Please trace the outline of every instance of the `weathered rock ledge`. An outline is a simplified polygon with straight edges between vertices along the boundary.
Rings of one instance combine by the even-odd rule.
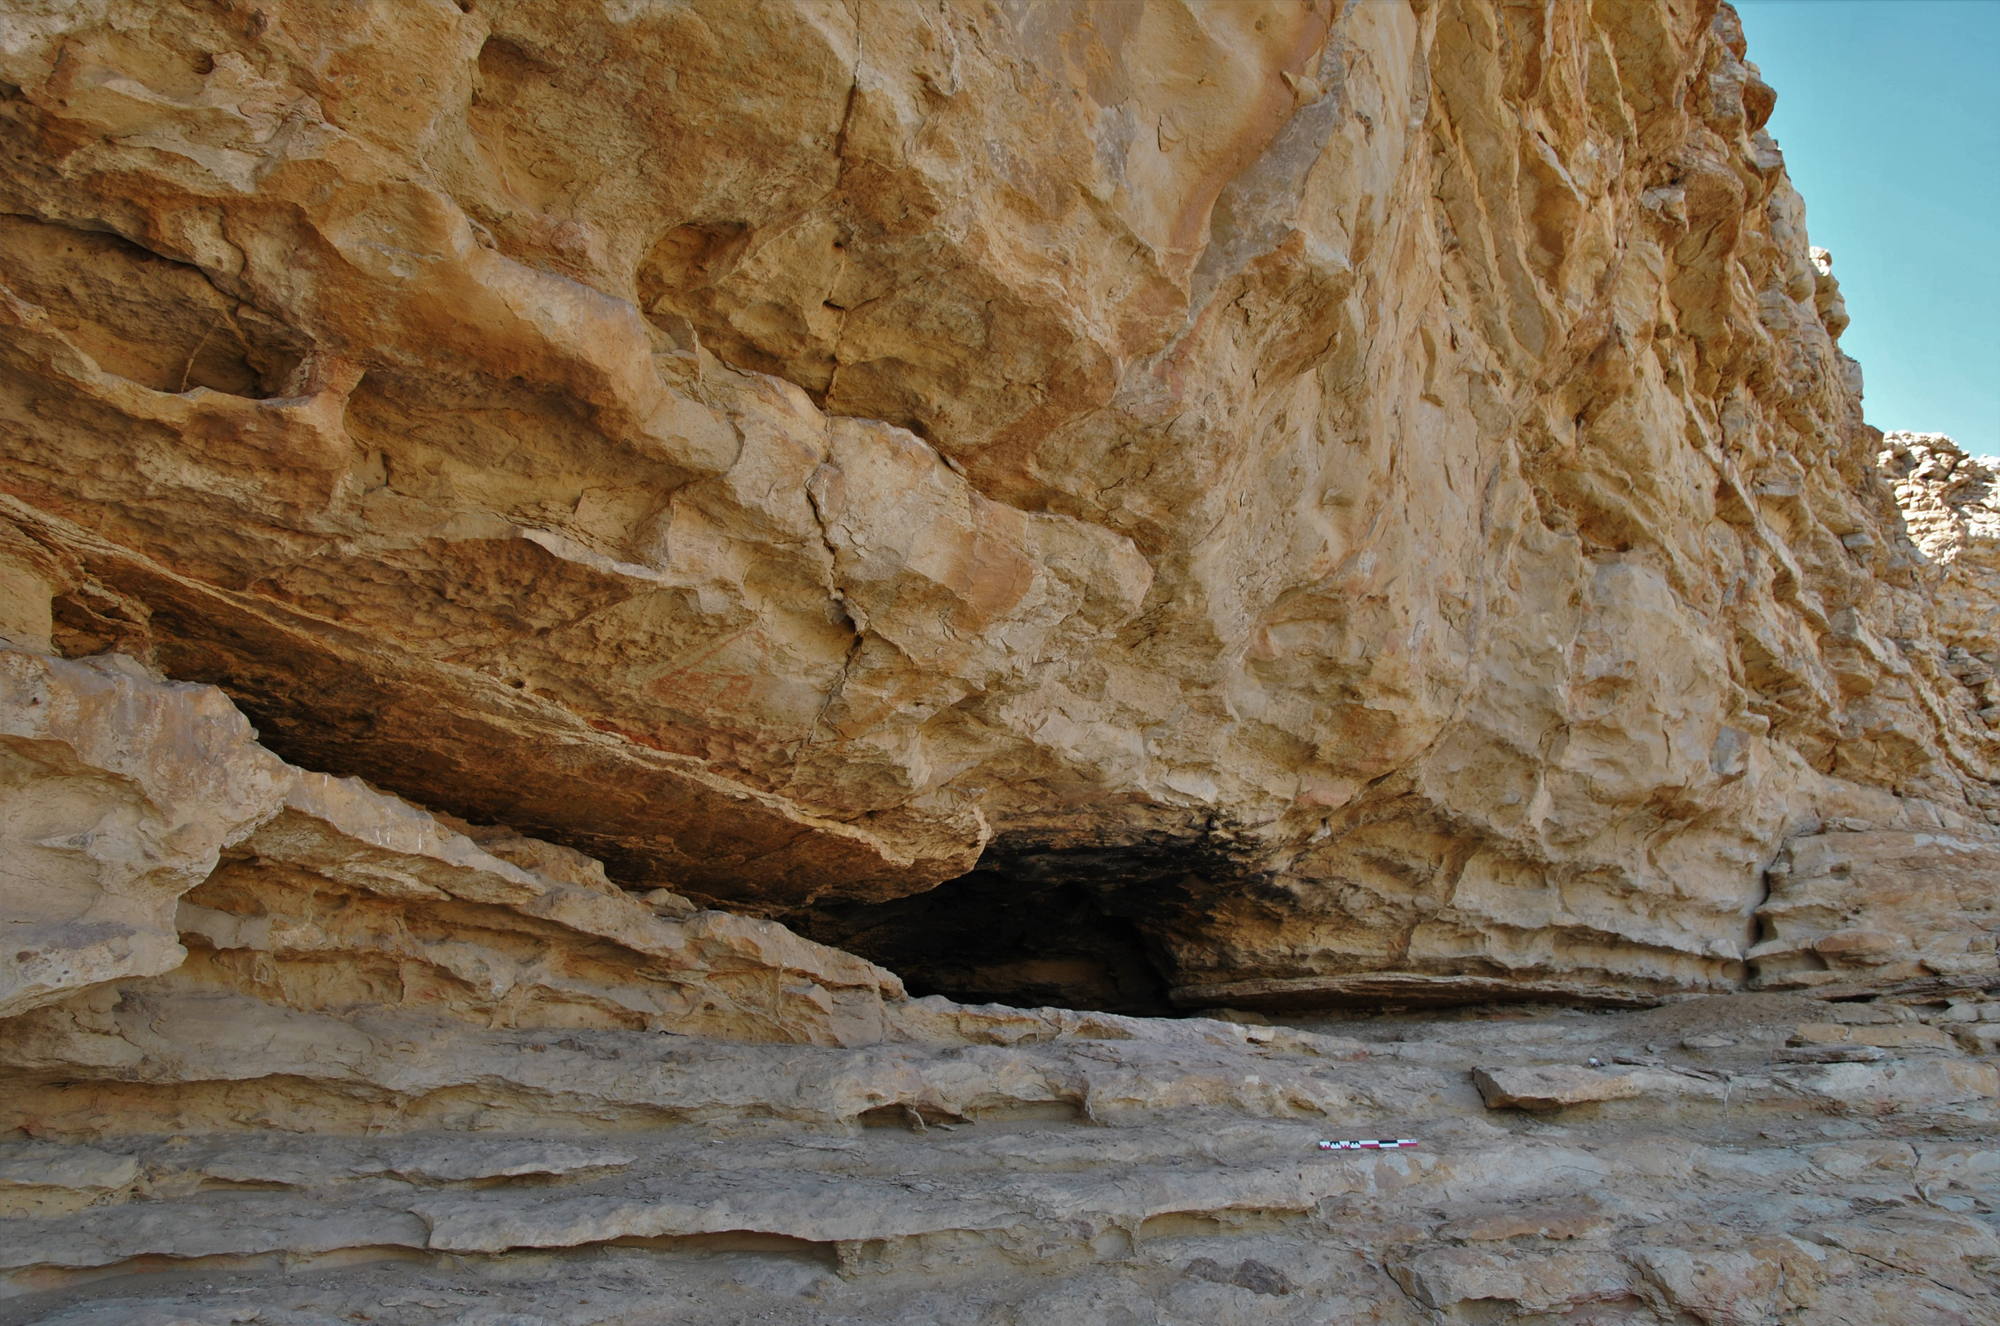
[[[1713,995],[1632,1014],[1477,1008],[1431,1020],[1405,1015],[1274,1025],[1254,1014],[1170,1020],[910,998],[892,973],[769,922],[702,910],[667,890],[634,897],[572,849],[439,817],[359,783],[300,770],[270,755],[215,688],[160,680],[131,659],[0,650],[10,981],[0,992],[0,1323],[467,1321],[496,1299],[506,1323],[668,1323],[750,1313],[768,1321],[1091,1322],[1121,1311],[1168,1322],[1525,1320],[1589,1310],[1622,1321],[1991,1321],[2000,1177],[2000,1005],[1970,966],[1943,992],[1934,912],[1887,906],[1876,926],[1906,925],[1897,962],[1822,939],[1816,975],[1781,964],[1759,982],[1829,994],[1890,987],[1901,994],[1838,1004],[1796,994]],[[1416,1137],[1413,1150],[1327,1153],[1326,1136]]]
[[[1616,1002],[1742,986],[1768,869],[1789,839],[1846,818],[1986,840],[2000,737],[1968,703],[1926,555],[1908,539],[1838,337],[1848,317],[1764,122],[1772,104],[1727,6],[1641,3],[1597,11],[1444,3],[1073,6],[415,4],[174,8],[105,2],[13,15],[0,66],[10,152],[0,166],[0,504],[10,581],[53,596],[40,630],[66,656],[116,651],[227,692],[284,759],[593,855],[619,885],[755,912],[902,967],[927,989],[1142,1010],[1519,990]]]
[[[1477,0],[828,3],[0,0],[0,1092],[0,1326],[774,1322],[1999,1323],[2000,474],[1943,438],[1868,428],[1830,256],[1812,248],[1734,12],[1709,0],[1527,7]],[[1320,1151],[1320,1138],[1417,1137],[1413,1150]]]

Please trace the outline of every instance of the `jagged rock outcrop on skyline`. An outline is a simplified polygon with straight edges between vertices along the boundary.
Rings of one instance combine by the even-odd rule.
[[[1911,537],[1930,563],[1930,619],[1937,642],[1946,648],[1945,669],[1966,688],[1957,698],[1971,703],[1989,728],[2000,718],[2000,691],[1995,690],[1994,670],[2000,663],[2000,567],[2000,470],[1993,459],[1971,457],[1944,435],[1892,431],[1885,435],[1879,463],[1884,478],[1892,484]]]

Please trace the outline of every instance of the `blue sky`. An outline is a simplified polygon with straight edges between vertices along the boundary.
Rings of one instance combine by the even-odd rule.
[[[1866,417],[1877,427],[1947,432],[1975,454],[2000,454],[2000,0],[1738,0],[1750,56],[1779,95],[1770,130],[1783,148],[1791,176],[1806,200],[1811,242],[1830,251],[1854,325],[1842,337],[1842,347],[1864,365]]]

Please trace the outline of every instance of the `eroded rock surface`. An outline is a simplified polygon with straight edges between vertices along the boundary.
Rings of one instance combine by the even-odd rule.
[[[1253,1013],[1176,1020],[911,998],[892,973],[768,922],[703,910],[664,890],[635,897],[572,849],[435,815],[360,783],[297,769],[264,751],[218,690],[151,677],[137,661],[0,650],[0,732],[40,761],[10,799],[2,927],[35,938],[5,969],[17,998],[0,1028],[0,1323],[451,1321],[650,1324],[750,1315],[773,1321],[1085,1322],[1122,1312],[1161,1322],[1501,1321],[1590,1312],[1607,1321],[1993,1322],[2000,1189],[2000,1006],[1971,974],[1949,995],[1897,968],[1901,997],[1832,1003],[1796,994],[1714,995],[1635,1014],[1481,1008],[1439,1018],[1379,1016],[1275,1025]],[[99,930],[69,914],[134,917],[138,959],[107,963]],[[1416,1138],[1410,1151],[1323,1151],[1327,1138]],[[103,714],[145,715],[104,740]]]
[[[693,1034],[864,1043],[883,1037],[882,996],[902,997],[900,981],[867,961],[801,939],[774,923],[692,908],[670,894],[652,906],[611,884],[599,863],[571,850],[498,830],[452,824],[357,782],[294,769],[256,745],[243,718],[214,687],[155,681],[130,659],[65,660],[0,648],[0,721],[9,758],[26,768],[7,796],[4,915],[12,951],[0,963],[5,1014],[23,1014],[83,989],[88,1007],[123,977],[171,975],[170,988],[188,994],[186,1027],[148,1030],[153,1055],[271,1054],[287,1036],[312,1036],[296,1015],[403,1007],[482,1027],[514,1024],[683,1028]],[[229,1023],[236,995],[283,1006],[271,1043]],[[60,1065],[63,1051],[45,1050],[43,1067]],[[9,1024],[32,1039],[39,1021]]]
[[[962,3],[0,2],[0,933],[0,1324],[886,1322],[1998,1322],[2000,519],[1994,468],[1939,437],[1869,429],[1831,258],[1809,241],[1734,14],[1711,0],[1527,7],[1470,0]],[[1317,1140],[1388,1137],[1414,1150],[1320,1151]]]
[[[1963,702],[1924,577],[1858,411],[1859,371],[1835,344],[1848,315],[1763,123],[1772,103],[1726,6],[1280,3],[980,6],[434,4],[174,9],[104,3],[15,13],[0,58],[11,152],[0,166],[6,557],[55,603],[15,614],[70,655],[114,648],[231,694],[287,759],[595,855],[618,882],[756,910],[890,957],[914,947],[896,902],[980,867],[1012,889],[1025,931],[1114,930],[1073,954],[965,954],[938,964],[936,987],[1154,1008],[1520,990],[1618,999],[1738,987],[1778,847],[1859,796],[1927,802],[1962,835],[1984,833],[1997,738]],[[977,889],[948,903],[969,934],[1011,925]]]

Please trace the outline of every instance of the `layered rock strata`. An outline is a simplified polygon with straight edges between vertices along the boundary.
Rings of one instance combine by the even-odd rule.
[[[1610,1321],[1991,1322],[2000,1196],[2000,1002],[1975,993],[1986,972],[1962,966],[1949,995],[1936,942],[1866,974],[1902,997],[1829,1004],[1795,994],[1717,996],[1632,1014],[1503,1012],[1273,1025],[1253,1014],[1170,1020],[910,998],[892,973],[769,922],[702,910],[667,890],[632,896],[581,853],[495,827],[475,827],[277,759],[215,688],[164,680],[119,655],[81,660],[0,649],[0,751],[8,774],[0,919],[15,950],[0,970],[0,1322],[105,1323],[264,1321],[662,1323],[752,1313],[771,1321],[1096,1321],[1122,1310],[1162,1321],[1529,1321],[1586,1311]],[[1852,996],[1866,966],[1823,939],[1824,981],[1775,963],[1764,982]],[[1934,941],[1945,914],[1867,892],[1896,933]],[[1410,1151],[1323,1151],[1327,1137],[1414,1137]]]
[[[358,783],[292,768],[260,747],[245,720],[214,687],[161,682],[118,656],[77,662],[0,649],[0,745],[8,766],[3,907],[11,953],[0,971],[0,1016],[19,1017],[39,1009],[117,1007],[129,978],[163,977],[201,1013],[184,1030],[153,1027],[151,1053],[125,1062],[250,1051],[252,1063],[275,1047],[248,1032],[262,1001],[310,1042],[298,1015],[386,1008],[418,1010],[471,1026],[540,1025],[678,1029],[690,1035],[866,1044],[884,1037],[883,997],[904,998],[896,977],[866,961],[801,939],[774,923],[704,911],[663,889],[642,902],[608,881],[599,862],[568,849],[503,831],[453,824]],[[33,1017],[8,1029],[32,1038]]]
[[[1257,1018],[1164,1020],[911,999],[889,972],[765,922],[702,910],[666,891],[636,899],[572,849],[441,818],[361,784],[296,769],[266,752],[216,689],[161,680],[118,657],[77,661],[0,651],[0,746],[10,762],[4,922],[17,951],[0,1033],[0,1322],[41,1323],[664,1323],[751,1314],[770,1321],[1245,1321],[1526,1321],[1587,1311],[1606,1321],[1991,1322],[2000,1154],[1990,1141],[2000,1107],[2000,1000],[1932,995],[1831,1005],[1793,994],[1719,996],[1638,1014],[1506,1013],[1274,1025]],[[1408,1151],[1323,1151],[1327,1137],[1414,1137]]]
[[[45,629],[67,655],[121,649],[178,678],[222,685],[286,759],[595,855],[617,882],[759,911],[891,957],[914,946],[896,902],[982,867],[1026,932],[1103,931],[1077,953],[966,954],[938,965],[937,985],[1134,1007],[1529,992],[1633,998],[1740,985],[1766,868],[1785,838],[1884,792],[1979,830],[1997,739],[1932,665],[1923,558],[1903,536],[1837,336],[1847,317],[1763,122],[1772,105],[1727,7],[1657,3],[1532,11],[1483,3],[959,6],[434,4],[175,9],[107,3],[14,14],[0,59],[10,143],[0,174],[0,424],[10,564],[55,595]],[[973,934],[1006,927],[989,888],[965,886],[924,913]]]
[[[1995,471],[1942,438],[1866,428],[1838,288],[1763,124],[1773,106],[1727,6],[1241,3],[971,5],[414,3],[0,4],[0,933],[0,1324],[811,1322],[1996,1322],[2000,959]],[[1319,1139],[1417,1137],[1413,1150],[1320,1151]]]
[[[1834,997],[1879,991],[1992,987],[1999,982],[2000,891],[1990,835],[1922,801],[1882,799],[1825,817],[1819,831],[1789,839],[1768,870],[1769,896],[1758,910],[1761,941],[1748,951],[1756,986],[1811,990]],[[1942,434],[1889,433],[1879,456],[1880,471],[1893,486],[1911,538],[1926,560],[1927,634],[1898,643],[1907,659],[1938,684],[1939,697],[1964,725],[2000,726],[2000,634],[2000,579],[1994,575],[2000,529],[1993,465],[1969,456]]]

